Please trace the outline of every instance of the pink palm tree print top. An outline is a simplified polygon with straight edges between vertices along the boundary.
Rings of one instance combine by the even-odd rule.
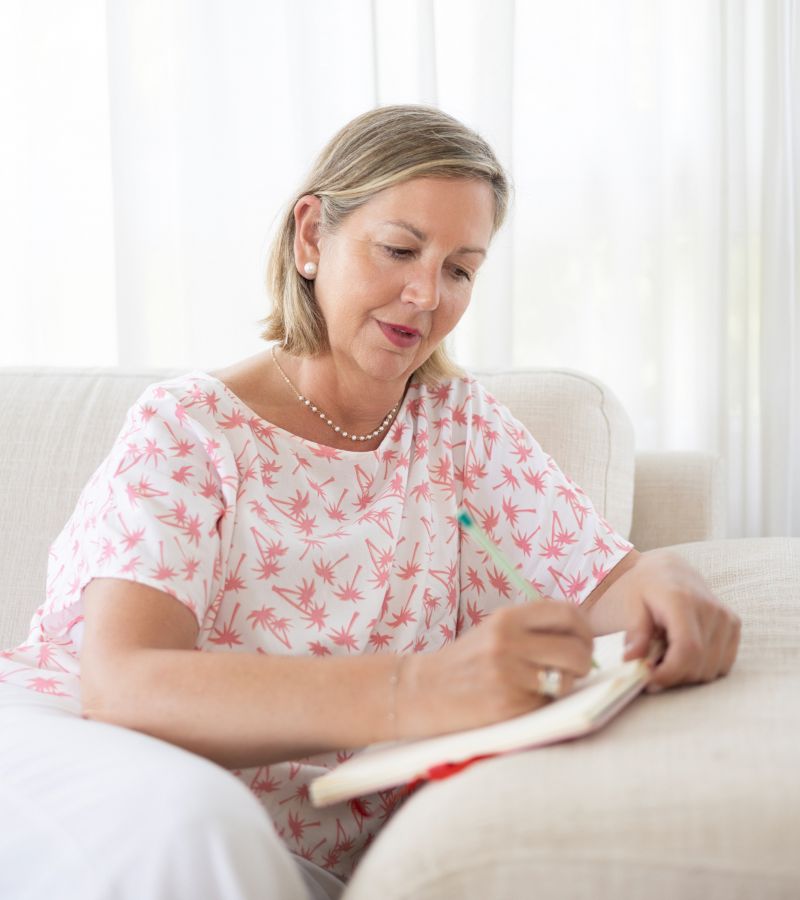
[[[522,601],[506,577],[457,529],[456,516],[462,502],[543,595],[579,604],[631,548],[596,512],[585,494],[565,476],[520,423],[472,378],[453,379],[434,388],[412,383],[396,420],[375,452],[339,451],[295,436],[256,416],[216,378],[196,372],[150,386],[130,409],[116,443],[80,495],[76,509],[50,549],[45,602],[36,612],[25,644],[0,654],[0,681],[30,689],[79,714],[80,708],[79,650],[82,627],[81,591],[93,577],[114,577],[150,585],[175,597],[194,613],[200,625],[199,650],[323,656],[379,652],[409,653],[437,651],[502,605]],[[235,772],[263,802],[289,849],[345,878],[406,793],[389,791],[318,811],[309,805],[308,782],[357,752],[356,748]]]

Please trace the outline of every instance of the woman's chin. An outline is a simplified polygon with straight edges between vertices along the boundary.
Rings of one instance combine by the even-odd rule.
[[[400,381],[405,382],[421,364],[417,359],[417,354],[380,350],[377,354],[370,354],[360,361],[360,368],[368,375],[378,381],[385,383]]]

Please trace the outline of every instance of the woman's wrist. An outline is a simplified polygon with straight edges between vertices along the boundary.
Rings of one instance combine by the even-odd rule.
[[[400,726],[398,722],[398,693],[404,665],[406,657],[398,654],[395,666],[389,677],[389,709],[387,716],[389,726],[390,740],[399,740],[401,736]]]
[[[638,581],[645,573],[647,566],[647,555],[632,549],[608,574],[589,596],[582,605],[594,635],[600,635],[628,629],[635,619],[639,598]]]
[[[421,725],[421,716],[425,714],[420,705],[421,697],[419,689],[419,668],[424,663],[426,654],[411,653],[406,655],[398,655],[398,662],[389,675],[389,681],[387,727],[387,740],[409,740],[427,736],[428,732]]]

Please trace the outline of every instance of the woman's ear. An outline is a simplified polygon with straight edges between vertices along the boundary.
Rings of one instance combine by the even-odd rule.
[[[294,245],[295,266],[300,274],[308,277],[304,271],[304,266],[308,263],[319,264],[319,228],[321,217],[321,199],[314,195],[305,195],[296,202],[294,209],[295,228]]]

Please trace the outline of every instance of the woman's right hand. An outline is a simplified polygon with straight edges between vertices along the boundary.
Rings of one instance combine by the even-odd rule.
[[[405,659],[396,697],[397,732],[400,739],[420,738],[488,725],[534,710],[544,705],[549,700],[537,692],[539,671],[552,667],[562,670],[562,693],[569,691],[575,679],[587,675],[591,668],[592,634],[585,613],[573,602],[544,599],[515,606],[501,607],[440,651],[415,654]]]

